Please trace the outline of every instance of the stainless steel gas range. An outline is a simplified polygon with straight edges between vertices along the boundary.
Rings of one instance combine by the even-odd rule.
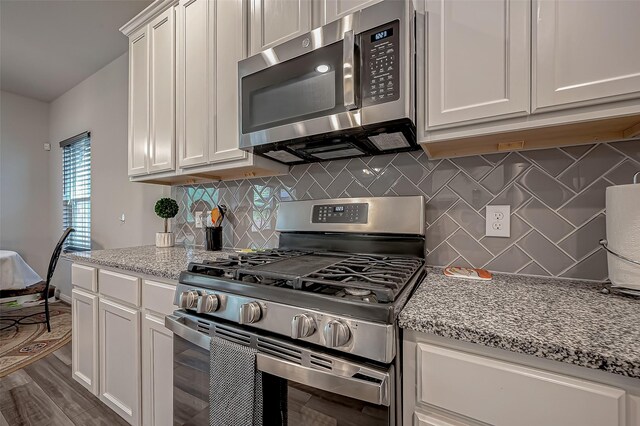
[[[174,332],[174,424],[208,424],[208,397],[210,372],[208,355],[212,335],[257,349],[256,367],[259,371],[288,381],[288,416],[290,424],[336,424],[336,416],[362,417],[362,424],[400,425],[401,421],[401,399],[400,338],[396,318],[415,287],[425,277],[425,205],[423,197],[381,197],[287,202],[280,204],[276,228],[280,233],[279,248],[255,253],[239,253],[222,260],[192,264],[180,275],[174,303],[180,308],[166,318],[166,326]]]

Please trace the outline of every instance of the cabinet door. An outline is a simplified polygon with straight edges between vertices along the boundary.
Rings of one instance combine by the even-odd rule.
[[[529,1],[517,0],[461,0],[457,1],[439,0],[426,0],[426,27],[424,45],[426,49],[426,64],[419,80],[419,96],[426,96],[426,102],[420,102],[424,109],[419,114],[423,131],[432,127],[470,122],[494,120],[514,115],[523,115],[529,112],[530,72],[530,26],[529,22],[530,6]]]
[[[534,95],[534,110],[546,108],[566,108],[582,104],[592,104],[632,97],[640,97],[640,55],[637,50],[640,37],[640,1],[622,1],[612,2],[605,0],[586,1],[572,0],[546,0],[535,2],[535,17],[533,21]]]
[[[101,298],[99,303],[100,357],[100,399],[133,426],[140,425],[141,388],[140,377],[140,328],[138,311],[108,300]]]
[[[98,296],[75,288],[72,291],[72,377],[92,393],[97,396],[99,391],[98,384],[98,377],[99,377],[98,366]]]
[[[380,2],[383,0],[322,0],[322,4],[324,15],[324,20],[323,25],[337,20],[356,11]]]
[[[177,91],[178,108],[177,113],[179,166],[184,167],[205,164],[208,160],[208,151],[210,132],[210,115],[211,107],[215,101],[212,95],[212,89],[209,85],[213,85],[215,81],[210,74],[214,68],[214,54],[210,36],[212,21],[210,13],[214,3],[207,0],[181,0],[178,6],[178,25],[177,50],[178,54]]]
[[[215,86],[215,100],[214,137],[210,138],[209,155],[209,162],[214,163],[244,159],[249,154],[239,149],[239,118],[238,71],[237,62],[246,57],[247,47],[244,2],[221,1],[214,4],[216,20],[215,28],[216,54],[218,60],[215,61],[215,80],[222,83]]]
[[[128,171],[130,176],[146,174],[148,170],[149,119],[149,39],[146,26],[130,36],[129,41],[129,122]]]
[[[174,90],[175,78],[174,74],[175,64],[175,34],[174,9],[170,8],[152,21],[148,26],[150,51],[150,133],[149,156],[149,172],[157,172],[175,169],[175,113]]]
[[[307,0],[251,0],[250,21],[251,46],[250,53],[252,55],[310,31],[312,26],[312,12],[311,1]]]
[[[462,420],[449,418],[451,417],[430,413],[414,412],[413,426],[475,426],[476,423],[467,422]]]
[[[165,328],[163,318],[148,314],[143,318],[142,337],[142,383],[143,405],[143,424],[150,426],[173,426],[173,334]]]
[[[553,425],[576,426],[625,426],[625,391],[617,388],[484,357],[425,344],[417,344],[417,400],[423,404],[431,405],[497,426],[519,425],[524,426]]]

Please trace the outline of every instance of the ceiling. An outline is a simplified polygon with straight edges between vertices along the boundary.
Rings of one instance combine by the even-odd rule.
[[[17,94],[47,102],[52,101],[127,51],[127,39],[118,29],[152,2],[145,0],[45,0],[41,1],[25,0],[0,0],[0,89]]]

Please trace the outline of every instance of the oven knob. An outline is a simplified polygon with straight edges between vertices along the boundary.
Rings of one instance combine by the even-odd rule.
[[[260,320],[262,315],[261,308],[258,302],[251,302],[241,305],[240,309],[240,313],[239,324],[251,324],[256,322]]]
[[[325,325],[324,330],[324,335],[326,346],[331,348],[343,346],[347,344],[350,339],[350,331],[348,326],[344,322],[337,320],[331,320]]]
[[[316,330],[316,323],[313,317],[309,315],[305,314],[300,314],[294,316],[292,320],[291,337],[295,339],[305,338],[311,336]]]
[[[195,308],[198,301],[198,292],[194,290],[189,291],[185,291],[180,294],[179,299],[179,307],[185,309],[191,309]]]
[[[217,295],[213,294],[204,294],[198,298],[196,311],[199,313],[209,313],[217,311],[219,307],[219,299]]]

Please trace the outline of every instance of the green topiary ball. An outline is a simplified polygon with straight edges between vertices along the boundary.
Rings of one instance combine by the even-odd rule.
[[[175,217],[179,211],[179,207],[177,203],[174,199],[168,198],[161,198],[156,202],[155,207],[155,212],[160,218],[167,219]]]

